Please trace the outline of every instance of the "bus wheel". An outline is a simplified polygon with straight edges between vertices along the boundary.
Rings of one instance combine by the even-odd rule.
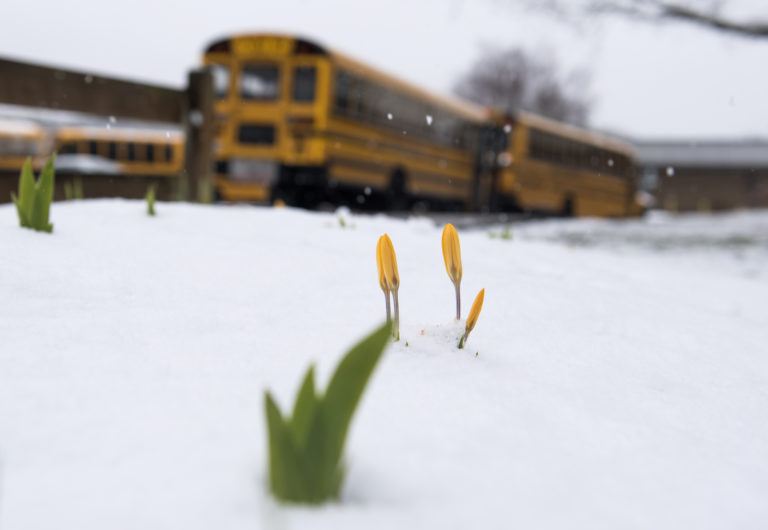
[[[519,205],[518,201],[515,195],[508,195],[496,196],[494,202],[492,202],[492,211],[495,211],[503,213],[522,213],[524,212],[523,208]]]
[[[405,171],[401,168],[397,168],[391,173],[388,197],[388,206],[390,210],[406,210],[408,206],[406,191],[406,181],[407,179]]]

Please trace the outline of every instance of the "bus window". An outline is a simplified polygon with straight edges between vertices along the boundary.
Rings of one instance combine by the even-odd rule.
[[[128,160],[131,161],[135,161],[136,159],[136,153],[135,144],[131,141],[128,145]]]
[[[63,144],[62,144],[59,150],[59,154],[77,154],[77,144],[74,142],[68,142]]]
[[[98,155],[98,145],[96,141],[90,141],[89,144],[89,153],[92,155]]]
[[[172,148],[170,145],[166,145],[164,149],[165,153],[165,161],[167,162],[171,162],[173,158]]]
[[[213,77],[214,91],[215,98],[222,99],[228,96],[230,80],[230,69],[224,65],[210,65],[208,68]]]
[[[335,89],[335,108],[343,114],[345,113],[348,106],[350,94],[350,76],[344,72],[338,72],[336,76]]]
[[[357,86],[358,90],[358,101],[357,110],[358,116],[364,120],[367,118],[370,111],[370,103],[371,83],[363,80],[358,80]]]
[[[278,98],[279,90],[279,79],[278,68],[274,66],[247,66],[243,68],[240,81],[240,91],[242,99],[255,100],[273,100]]]
[[[361,117],[364,113],[365,104],[363,100],[365,91],[364,82],[360,79],[356,77],[350,77],[351,84],[350,88],[349,109],[349,114],[354,117],[357,118]]]
[[[313,67],[297,67],[294,69],[293,88],[293,100],[301,102],[311,102],[315,100],[316,69]]]
[[[115,142],[109,142],[108,147],[108,158],[112,160],[114,160],[118,157],[116,155],[117,147]]]
[[[152,162],[150,161],[154,161],[154,158],[155,148],[154,144],[147,144],[146,147],[146,160]]]
[[[238,140],[240,143],[255,144],[273,144],[275,137],[275,130],[273,126],[267,125],[245,124],[247,125],[241,125],[238,132]]]

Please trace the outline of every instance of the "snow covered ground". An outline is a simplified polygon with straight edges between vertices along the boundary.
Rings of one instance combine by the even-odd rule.
[[[505,239],[503,226],[460,232],[464,268],[463,315],[480,289],[486,288],[484,308],[466,350],[455,349],[462,327],[453,321],[453,289],[442,262],[439,228],[426,219],[405,220],[263,208],[159,203],[157,218],[146,217],[142,201],[96,200],[54,204],[51,236],[17,228],[13,205],[0,205],[0,528],[4,530],[89,529],[419,528],[756,529],[768,527],[768,212],[674,217],[657,214],[631,221],[582,220],[530,222],[513,226]],[[269,387],[286,409],[309,362],[317,360],[321,385],[345,349],[384,319],[384,301],[376,276],[375,245],[384,231],[392,238],[400,265],[401,341],[391,345],[371,381],[352,425],[346,452],[349,468],[341,502],[319,508],[282,507],[267,495],[263,393]]]

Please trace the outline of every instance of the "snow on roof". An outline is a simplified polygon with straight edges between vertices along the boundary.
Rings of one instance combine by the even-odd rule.
[[[43,128],[31,121],[13,120],[0,119],[0,134],[4,135],[21,136],[37,136],[44,132]]]
[[[82,154],[65,154],[57,156],[55,163],[55,167],[57,171],[74,171],[82,173],[115,174],[120,174],[121,164],[98,156]]]
[[[755,139],[723,141],[709,140],[697,140],[693,139],[684,141],[634,141],[638,165],[673,165],[679,167],[708,167],[729,168],[746,167],[750,168],[763,167],[768,168],[768,141]]]
[[[181,125],[176,123],[155,122],[118,117],[108,117],[97,115],[63,110],[32,107],[4,104],[0,103],[0,119],[25,120],[29,122],[51,127],[72,125],[77,126],[85,125],[97,127],[105,127],[107,123],[111,126],[122,126],[146,129],[167,130],[181,130]]]
[[[108,128],[101,126],[68,126],[58,128],[57,133],[58,137],[64,139],[85,137],[90,139],[111,140],[123,140],[128,141],[133,140],[142,141],[182,141],[185,135],[177,129],[169,128],[167,130],[155,129],[151,129],[140,127],[127,127],[117,126]]]

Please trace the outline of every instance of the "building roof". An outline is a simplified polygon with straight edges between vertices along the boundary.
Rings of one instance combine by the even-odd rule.
[[[645,166],[707,167],[728,168],[768,168],[768,140],[749,139],[724,141],[691,139],[687,140],[662,141],[658,140],[650,141],[634,141],[638,165]]]

